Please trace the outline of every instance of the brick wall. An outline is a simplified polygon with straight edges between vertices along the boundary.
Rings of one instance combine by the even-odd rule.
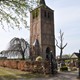
[[[44,62],[34,61],[36,62],[31,61],[19,60],[0,60],[0,66],[4,67],[8,67],[9,68],[21,70],[35,73],[50,73],[50,66],[48,62]]]

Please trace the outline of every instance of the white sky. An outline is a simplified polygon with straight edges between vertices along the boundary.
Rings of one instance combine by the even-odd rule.
[[[66,48],[64,50],[63,54],[72,54],[74,52],[78,52],[80,48],[80,36],[79,38],[80,32],[80,0],[51,0],[51,2],[48,0],[46,0],[47,4],[53,9],[54,9],[55,21],[55,31],[56,37],[58,40],[59,32],[60,28],[62,31],[63,33],[64,31],[64,43],[66,43],[67,41],[68,44]],[[59,54],[59,49],[57,49],[57,54]]]
[[[80,35],[79,37],[80,33],[80,0],[45,0],[46,4],[52,9],[54,10],[54,15],[55,19],[54,17],[55,23],[55,34],[57,39],[58,39],[60,28],[62,31],[63,33],[64,31],[64,43],[66,43],[67,41],[68,44],[66,48],[64,50],[63,54],[72,54],[74,52],[78,52],[78,51],[80,48]],[[11,29],[8,30],[7,26],[6,29],[5,27],[6,31],[1,28],[0,29],[0,51],[5,50],[7,47],[10,40],[15,37],[23,38],[29,41],[29,35],[30,37],[29,33],[29,30],[28,30],[24,28],[20,29],[22,30],[14,29],[15,30]],[[56,54],[59,55],[59,49],[57,49]],[[29,18],[28,20],[28,25],[29,23]]]

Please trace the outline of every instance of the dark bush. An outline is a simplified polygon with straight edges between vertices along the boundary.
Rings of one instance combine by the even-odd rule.
[[[68,71],[68,67],[64,66],[60,68],[60,71]]]

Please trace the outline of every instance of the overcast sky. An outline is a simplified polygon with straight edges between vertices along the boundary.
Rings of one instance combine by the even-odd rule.
[[[62,31],[63,33],[64,31],[64,45],[67,41],[68,44],[66,48],[64,50],[63,54],[72,54],[74,52],[78,52],[80,48],[80,0],[45,0],[46,4],[52,9],[54,10],[54,17],[55,17],[54,19],[55,23],[54,21],[55,27],[55,37],[58,39],[60,28]],[[7,47],[10,40],[15,37],[23,38],[29,41],[29,30],[28,30],[24,28],[20,29],[22,30],[14,29],[16,30],[6,28],[6,30],[3,30],[1,27],[0,30],[0,51],[5,50]],[[59,52],[59,49],[57,49],[56,53],[58,56]],[[29,18],[28,20],[28,25],[29,23]]]

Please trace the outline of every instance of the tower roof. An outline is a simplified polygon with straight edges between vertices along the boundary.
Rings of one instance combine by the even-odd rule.
[[[45,2],[45,0],[40,0],[40,3],[38,4],[42,5],[46,5]]]

